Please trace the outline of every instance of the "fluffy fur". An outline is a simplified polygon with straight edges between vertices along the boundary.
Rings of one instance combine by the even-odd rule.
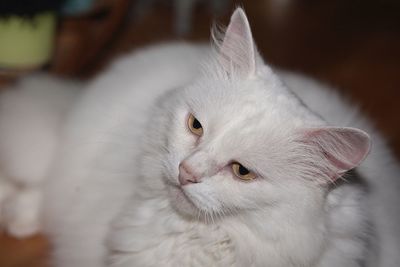
[[[62,127],[51,124],[40,128],[42,138],[57,136],[54,148],[42,151],[41,158],[52,158],[51,163],[37,163],[46,171],[44,206],[45,231],[53,244],[53,264],[58,267],[139,266],[263,266],[276,267],[305,266],[326,267],[347,266],[394,267],[399,263],[398,167],[379,134],[344,100],[325,86],[300,76],[273,70],[264,64],[257,52],[245,14],[239,8],[233,15],[224,37],[216,42],[217,52],[205,47],[182,44],[162,45],[142,50],[120,60],[86,87],[82,94],[71,99],[67,113],[58,105],[54,106],[53,116],[64,122]],[[241,181],[232,173],[230,165],[234,160],[239,162],[257,174],[257,178],[251,181]],[[184,162],[199,179],[199,183],[179,184],[179,167]],[[193,114],[202,124],[203,136],[195,136],[187,128],[188,115]],[[12,136],[3,130],[0,136],[9,137],[12,144]],[[22,145],[23,150],[30,150],[33,143]],[[5,149],[2,153],[24,153]],[[41,102],[31,96],[33,104]],[[34,159],[28,164],[36,165]],[[348,172],[358,166],[356,171]]]

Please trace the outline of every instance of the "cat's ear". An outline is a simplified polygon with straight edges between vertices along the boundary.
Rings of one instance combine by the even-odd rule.
[[[307,129],[303,137],[308,145],[311,145],[312,151],[318,154],[319,160],[315,162],[317,168],[321,168],[330,181],[334,181],[342,176],[345,172],[358,166],[365,158],[368,154],[370,149],[371,143],[369,135],[363,131],[358,129],[352,128],[324,127],[320,128]]]
[[[249,23],[245,13],[242,8],[237,8],[232,15],[219,51],[220,59],[222,66],[226,72],[238,74],[242,77],[249,77],[256,73],[256,67],[257,53],[253,39]]]

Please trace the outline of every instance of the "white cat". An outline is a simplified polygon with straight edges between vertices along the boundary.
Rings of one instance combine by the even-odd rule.
[[[68,94],[69,109],[57,104],[51,117],[64,123],[56,128],[53,120],[46,121],[48,133],[41,127],[40,139],[50,135],[52,147],[37,155],[38,159],[54,158],[50,165],[46,160],[38,163],[19,161],[20,166],[40,166],[47,174],[47,179],[37,184],[44,184],[44,230],[52,241],[54,265],[60,267],[204,266],[333,267],[393,267],[399,264],[399,168],[380,136],[349,104],[328,88],[306,78],[283,72],[275,72],[263,62],[256,49],[244,11],[239,8],[234,12],[224,38],[215,37],[216,52],[206,47],[182,44],[162,45],[146,49],[120,60],[90,84],[81,95]],[[9,147],[2,152],[5,158],[14,145],[22,154],[38,143],[33,137],[30,143],[23,143],[2,127],[1,137],[7,136]],[[26,134],[34,130],[21,128]],[[16,193],[11,189],[7,198]]]

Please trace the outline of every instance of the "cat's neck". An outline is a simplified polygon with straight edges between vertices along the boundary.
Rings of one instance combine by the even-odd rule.
[[[180,249],[192,253],[196,251],[206,257],[207,252],[199,249],[210,245],[227,260],[235,263],[228,266],[265,266],[266,261],[271,266],[292,266],[293,262],[303,262],[303,266],[313,266],[324,247],[325,222],[323,216],[314,212],[315,207],[270,207],[262,211],[244,212],[236,216],[205,222],[187,218],[178,214],[163,195],[159,195],[152,198],[147,197],[133,200],[128,206],[129,207],[119,220],[119,224],[114,229],[114,236],[133,236],[141,241],[128,244],[121,243],[121,238],[113,238],[120,243],[113,242],[112,251],[127,251],[137,253],[161,253],[157,250],[170,243],[182,244]],[[299,205],[311,205],[306,201],[298,201]],[[181,263],[178,258],[185,254],[178,256],[176,263]],[[130,222],[124,226],[123,222]],[[304,258],[305,254],[309,258]]]
[[[314,266],[318,260],[325,246],[326,220],[322,212],[322,205],[317,209],[321,212],[317,212],[309,205],[307,208],[307,203],[299,200],[299,206],[295,207],[273,207],[260,211],[254,213],[250,212],[225,221],[222,224],[223,229],[226,230],[236,246],[236,251],[242,261],[239,266],[251,266],[250,262],[256,262],[255,266],[265,266],[265,262],[270,266],[292,266],[296,263],[294,266]],[[307,258],[303,257],[307,254]]]

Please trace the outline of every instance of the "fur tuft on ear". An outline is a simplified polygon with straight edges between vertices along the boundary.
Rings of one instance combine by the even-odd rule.
[[[322,171],[332,182],[341,177],[345,172],[358,166],[365,158],[368,154],[370,149],[370,138],[368,134],[358,129],[352,128],[321,127],[323,128],[315,128],[306,130],[303,141],[309,146],[311,145],[311,152],[320,159],[314,162]]]
[[[256,56],[257,52],[254,43],[249,23],[243,9],[237,8],[231,17],[230,22],[223,38],[219,37],[218,31],[215,27],[212,33],[214,42],[219,49],[219,59],[222,66],[227,73],[236,74],[245,78],[254,75],[256,71]]]

